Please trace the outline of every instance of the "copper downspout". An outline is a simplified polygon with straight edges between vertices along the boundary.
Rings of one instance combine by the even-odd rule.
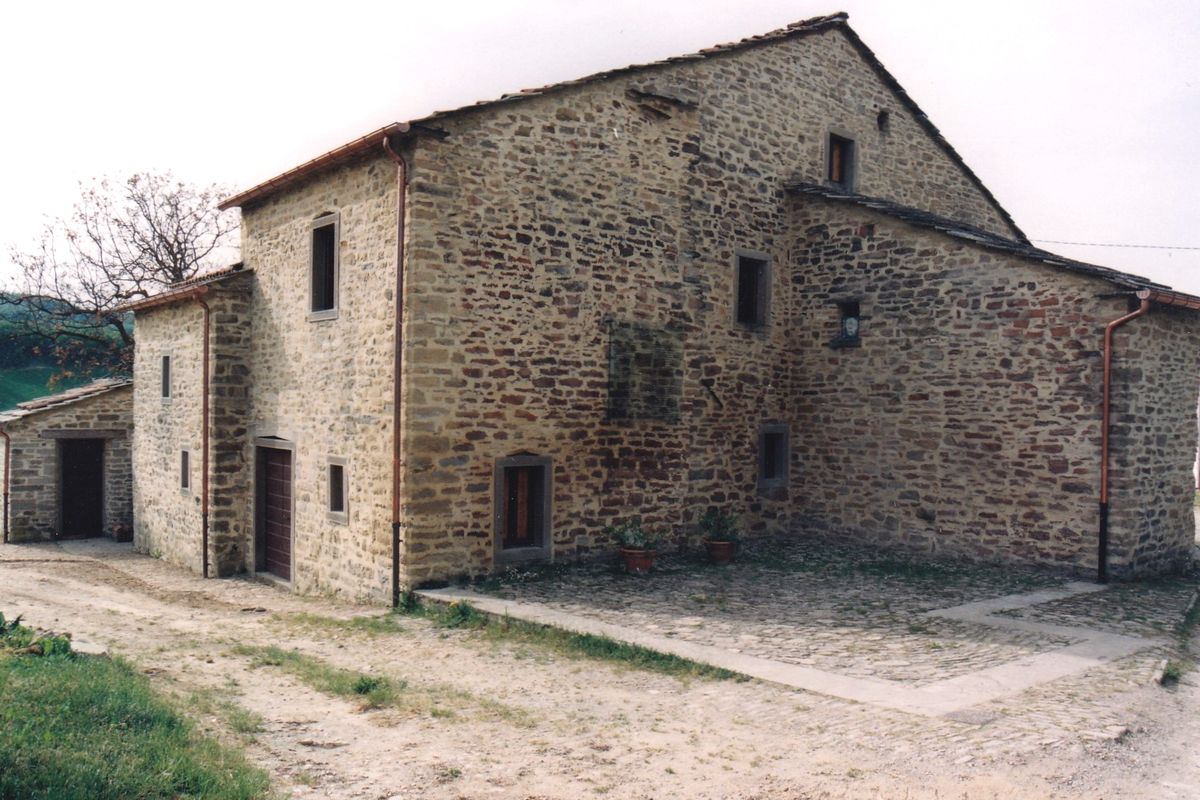
[[[201,495],[203,578],[209,578],[209,400],[210,388],[209,345],[211,309],[199,293],[193,297],[203,310],[202,381],[202,480]]]
[[[9,511],[10,489],[11,457],[11,436],[0,426],[0,436],[4,439],[5,445],[4,468],[3,497],[3,540],[5,544],[9,543]]]
[[[401,414],[403,351],[404,263],[407,165],[403,157],[392,148],[388,135],[382,137],[382,147],[397,166],[397,231],[394,341],[393,430],[392,525],[392,558],[391,569],[392,607],[398,607],[400,603],[400,584],[399,577],[400,555],[401,505],[400,491],[402,472],[402,447]]]
[[[1141,290],[1136,293],[1141,305],[1138,309],[1112,321],[1105,327],[1104,342],[1102,424],[1101,472],[1099,506],[1099,531],[1097,581],[1101,583],[1107,583],[1109,490],[1109,463],[1110,441],[1112,364],[1113,348],[1113,336],[1116,329],[1128,322],[1147,313],[1151,306],[1151,290]]]

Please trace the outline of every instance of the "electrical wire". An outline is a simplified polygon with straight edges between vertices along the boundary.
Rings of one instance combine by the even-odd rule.
[[[1172,246],[1114,243],[1098,243],[1052,240],[1031,239],[1032,242],[1061,244],[1064,245],[1117,248],[1153,249],[1163,250],[1200,251],[1200,246]]]

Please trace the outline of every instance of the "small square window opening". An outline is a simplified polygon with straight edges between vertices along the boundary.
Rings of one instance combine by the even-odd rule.
[[[765,258],[747,255],[738,255],[736,265],[736,280],[735,319],[738,324],[755,327],[767,324],[769,299],[769,261]]]
[[[855,147],[854,140],[830,133],[828,143],[827,182],[848,190],[853,186]]]

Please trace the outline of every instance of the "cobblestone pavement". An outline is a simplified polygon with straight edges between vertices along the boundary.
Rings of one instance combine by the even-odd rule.
[[[651,576],[626,576],[609,563],[513,572],[474,588],[510,601],[534,603],[584,618],[775,661],[806,666],[845,676],[886,679],[919,688],[1058,650],[1083,639],[1063,630],[1007,630],[998,625],[929,615],[931,611],[1069,584],[1064,576],[1029,569],[912,561],[863,549],[801,541],[777,541],[748,548],[736,564],[720,568],[680,558],[668,560]],[[1122,712],[1111,700],[1124,689],[1147,684],[1164,655],[1161,642],[1175,630],[1197,589],[1193,579],[1172,578],[1111,587],[999,613],[1004,618],[1155,640],[1138,652],[1009,698],[984,703],[958,715],[965,721],[989,721],[1020,709],[1024,729],[1011,735],[1048,742],[1082,727],[1101,736],[1109,725],[1116,732]]]

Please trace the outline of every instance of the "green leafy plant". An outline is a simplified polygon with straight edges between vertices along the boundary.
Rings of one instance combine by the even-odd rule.
[[[738,526],[738,518],[734,515],[724,513],[715,509],[709,509],[701,518],[699,522],[699,529],[704,539],[715,542],[736,542],[740,541]]]
[[[441,627],[452,628],[471,628],[475,629],[485,627],[487,623],[487,617],[466,601],[457,601],[448,605],[436,621]]]
[[[658,532],[644,529],[639,519],[632,519],[606,528],[604,532],[614,538],[622,548],[633,550],[655,550],[662,538]]]

